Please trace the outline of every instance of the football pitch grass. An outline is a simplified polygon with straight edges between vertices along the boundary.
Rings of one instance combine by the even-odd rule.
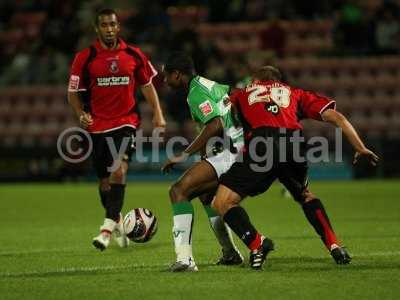
[[[220,254],[220,249],[210,229],[206,215],[198,200],[194,200],[195,218],[193,237],[194,253],[199,269],[198,273],[171,273],[164,271],[175,258],[173,248],[171,210],[168,199],[168,183],[140,183],[130,182],[127,190],[124,212],[135,207],[147,207],[155,213],[159,221],[159,229],[153,240],[145,244],[132,244],[126,249],[121,249],[114,243],[103,253],[92,248],[91,240],[97,234],[103,215],[95,184],[30,184],[0,185],[0,299],[243,299],[400,299],[400,181],[356,181],[351,182],[313,182],[311,188],[324,202],[338,236],[348,248],[353,257],[352,264],[345,266],[336,265],[306,220],[299,206],[291,199],[281,197],[279,185],[275,185],[266,193],[256,198],[247,198],[244,204],[257,227],[275,241],[276,250],[271,253],[263,271],[253,271],[247,266],[248,252],[236,238],[236,241],[246,258],[246,266],[225,267],[213,265]]]

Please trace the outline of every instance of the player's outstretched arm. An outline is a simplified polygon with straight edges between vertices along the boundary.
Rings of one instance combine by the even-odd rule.
[[[161,108],[159,100],[158,95],[154,86],[152,83],[140,87],[141,91],[146,100],[151,106],[153,110],[153,126],[155,127],[159,127],[163,128],[166,126],[166,122]]]
[[[360,156],[363,156],[367,158],[371,164],[375,166],[379,160],[379,157],[365,146],[355,129],[345,116],[339,112],[333,109],[328,109],[323,112],[321,116],[324,121],[331,123],[336,126],[342,129],[343,132],[346,137],[355,150],[354,158],[353,160],[353,164],[357,163]]]
[[[163,164],[162,170],[164,173],[168,173],[172,167],[176,164],[184,161],[191,155],[197,153],[205,148],[209,139],[213,137],[218,136],[222,134],[224,129],[222,119],[219,117],[215,117],[206,124],[203,128],[199,134],[189,146],[179,155],[168,159],[164,165]]]
[[[219,117],[215,117],[217,118],[214,118],[205,125],[199,134],[194,140],[184,151],[186,153],[190,156],[191,155],[197,153],[202,150],[205,149],[210,138],[214,137],[219,136],[223,133],[224,128],[222,119]]]
[[[78,92],[73,92],[69,91],[68,94],[68,101],[70,105],[73,109],[82,127],[85,128],[93,124],[93,120],[90,114],[85,112],[83,109],[83,105],[81,100],[80,99]]]

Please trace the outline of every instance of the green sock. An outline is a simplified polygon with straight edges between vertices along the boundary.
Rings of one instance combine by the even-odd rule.
[[[208,218],[211,218],[219,216],[217,212],[209,205],[203,205],[204,208],[208,216]]]
[[[175,215],[188,214],[192,214],[193,216],[194,211],[192,203],[188,201],[184,201],[182,202],[174,203],[172,204],[173,214]]]

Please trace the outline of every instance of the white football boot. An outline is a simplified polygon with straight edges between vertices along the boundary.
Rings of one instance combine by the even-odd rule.
[[[195,262],[193,258],[191,257],[190,257],[184,261],[177,261],[173,264],[170,266],[168,270],[171,272],[196,272],[198,271],[198,267],[197,267]]]
[[[120,214],[120,218],[114,229],[114,230],[112,233],[114,239],[121,248],[125,248],[128,247],[129,243],[129,240],[127,236],[126,235],[123,224],[123,217],[121,213]]]
[[[94,247],[102,251],[106,249],[109,245],[111,240],[111,235],[115,228],[117,224],[114,220],[106,218],[105,219],[103,224],[100,228],[100,233],[98,236],[94,238],[92,243]]]

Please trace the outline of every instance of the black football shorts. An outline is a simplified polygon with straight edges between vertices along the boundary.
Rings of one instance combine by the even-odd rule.
[[[122,157],[119,157],[120,160],[127,161],[127,162],[131,161],[132,154],[135,148],[135,138],[136,130],[131,127],[127,126],[108,132],[95,134],[91,134],[93,145],[92,158],[97,177],[100,179],[109,177],[111,173],[110,174],[109,168],[113,165],[114,161],[114,157],[118,157],[117,155],[120,151],[121,146],[126,146],[126,150],[122,153]],[[117,150],[113,157],[112,151]],[[114,146],[110,146],[111,143]]]
[[[308,183],[307,173],[308,169],[306,160],[298,161],[293,154],[289,140],[286,144],[278,141],[280,136],[275,130],[265,132],[256,132],[252,137],[263,135],[273,138],[273,142],[267,146],[264,144],[259,144],[254,148],[259,158],[266,156],[267,160],[261,161],[251,156],[249,150],[244,154],[244,158],[242,162],[235,162],[229,170],[221,176],[220,183],[237,193],[243,198],[247,196],[255,196],[265,192],[277,178],[284,186],[285,186],[292,195],[296,201],[302,202],[304,197],[304,192]],[[276,155],[279,151],[286,154],[286,159],[282,160]],[[273,149],[273,157],[265,155],[268,147]],[[304,155],[305,151],[303,142],[299,147],[300,154]],[[290,131],[288,137],[293,133]]]

